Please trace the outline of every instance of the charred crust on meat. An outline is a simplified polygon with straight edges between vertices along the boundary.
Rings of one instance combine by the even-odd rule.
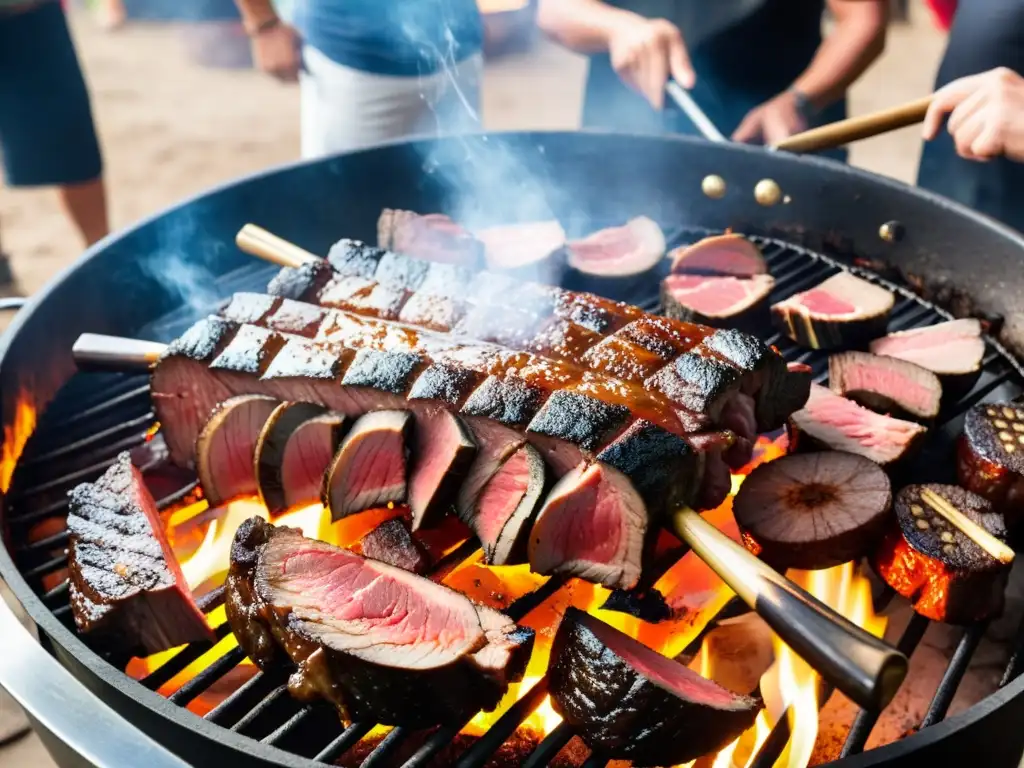
[[[279,297],[263,294],[240,292],[233,295],[227,306],[220,313],[225,319],[238,323],[246,323],[257,324],[264,320],[276,310],[282,301]]]
[[[423,285],[431,262],[411,258],[391,252],[385,252],[380,258],[374,275],[377,281],[385,285],[398,287],[410,291],[418,291]]]
[[[468,290],[473,278],[473,272],[465,267],[454,264],[446,264],[435,262],[428,262],[428,269],[417,293],[421,293],[436,297],[455,299],[464,298],[471,295]]]
[[[655,388],[677,403],[694,413],[704,413],[714,409],[714,403],[739,384],[741,374],[732,366],[720,360],[695,353],[686,353],[678,357],[669,365],[647,380],[647,384]]]
[[[179,337],[168,345],[160,359],[164,359],[175,356],[179,356],[198,361],[208,361],[214,359],[232,339],[238,324],[216,316],[211,316],[198,321]]]
[[[334,380],[340,377],[348,361],[352,359],[354,353],[350,350],[335,351],[329,346],[324,346],[300,339],[289,339],[274,358],[263,375],[263,379],[267,380],[293,378],[307,378],[319,380]]]
[[[1006,516],[1007,524],[1016,531],[1019,527],[1024,509],[1024,405],[1016,402],[982,403],[970,409],[965,418],[964,431],[957,444],[957,476],[962,486],[988,500]]]
[[[411,535],[408,525],[401,518],[394,518],[383,523],[361,539],[360,543],[362,555],[417,574],[424,574],[431,566],[429,554],[419,541]]]
[[[387,253],[383,249],[371,246],[359,241],[348,239],[342,239],[335,243],[330,250],[327,257],[327,261],[339,275],[348,275],[369,278],[374,277],[380,260]]]
[[[265,323],[267,327],[278,332],[297,335],[309,338],[313,338],[328,313],[326,309],[307,303],[284,299],[265,318]]]
[[[611,437],[621,432],[631,416],[627,406],[618,406],[604,403],[586,395],[571,391],[557,390],[546,400],[530,423],[528,431],[566,440],[588,451],[594,451],[608,443]]]
[[[425,364],[425,359],[420,355],[404,352],[393,352],[371,349],[360,349],[356,353],[341,382],[343,386],[361,386],[401,395],[409,390],[418,372]]]
[[[456,407],[460,406],[484,377],[467,369],[449,365],[436,363],[426,367],[413,384],[408,396],[409,400],[437,400]]]
[[[285,345],[285,338],[272,331],[250,325],[242,325],[230,342],[210,365],[211,368],[251,374],[261,374],[267,367],[281,348]]]
[[[507,375],[505,376],[490,376],[479,385],[466,401],[461,410],[462,415],[487,417],[506,426],[523,429],[528,426],[544,402],[545,394],[541,389],[530,385],[517,376]]]
[[[269,295],[298,300],[315,300],[321,291],[334,276],[335,272],[329,262],[318,259],[313,261],[309,261],[297,267],[284,267],[268,284],[267,291]]]

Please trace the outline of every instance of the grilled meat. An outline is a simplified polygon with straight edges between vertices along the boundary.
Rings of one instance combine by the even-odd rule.
[[[233,544],[226,596],[227,618],[240,645],[259,667],[267,670],[281,658],[289,658],[298,668],[289,680],[289,692],[301,700],[323,698],[335,706],[343,719],[422,728],[440,724],[459,727],[480,710],[493,710],[511,683],[521,679],[533,646],[533,630],[519,627],[501,613],[475,604],[461,594],[416,575],[303,536],[296,529],[276,528],[257,517],[240,526]]]
[[[491,270],[542,283],[558,284],[565,268],[565,256],[566,234],[558,220],[495,226],[475,231],[475,236],[484,244],[487,267]]]
[[[320,498],[324,475],[339,446],[348,423],[343,415],[327,411],[323,406],[300,402],[287,402],[279,405],[265,423],[256,447],[255,466],[260,498],[271,514],[279,514],[290,508],[315,502]]]
[[[545,465],[540,453],[528,443],[521,446],[504,459],[477,496],[473,513],[464,521],[476,534],[482,545],[485,562],[492,565],[508,565],[525,562],[527,537],[532,526],[535,514],[547,488]]]
[[[790,428],[792,445],[802,451],[807,445],[813,448],[820,446],[861,455],[884,467],[907,457],[918,447],[926,432],[925,428],[918,424],[874,413],[816,383],[811,386],[810,396],[804,408],[792,414]]]
[[[776,327],[799,344],[815,349],[829,349],[864,343],[884,332],[895,301],[893,294],[885,289],[845,271],[831,277],[819,285],[776,304],[771,307]]]
[[[475,269],[483,267],[484,245],[468,231],[444,214],[431,214],[423,215],[403,210],[383,209],[378,222],[378,243],[380,247],[428,261],[461,265]]]
[[[958,480],[963,487],[987,499],[1004,515],[1011,529],[1016,529],[1024,515],[1024,406],[1018,403],[984,403],[971,408],[966,415],[963,433],[958,442]]]
[[[761,705],[753,698],[734,694],[584,612],[572,607],[568,608],[555,637],[549,669],[549,687],[554,708],[594,751],[608,758],[630,760],[636,765],[677,765],[719,750],[752,725]]]
[[[758,246],[742,235],[734,234],[725,234],[705,238],[695,243],[672,250],[668,255],[671,262],[671,273],[677,275],[697,275],[717,277],[731,276],[739,278],[747,278],[768,273],[767,264]]]
[[[938,415],[942,394],[942,388],[938,377],[931,371],[904,360],[861,352],[846,352],[830,356],[829,362],[829,387],[835,392],[876,411],[928,423]]]
[[[411,535],[408,525],[399,517],[384,522],[360,540],[360,548],[363,556],[417,574],[425,574],[431,565],[428,551]]]
[[[907,486],[898,493],[895,500],[896,523],[885,537],[872,560],[876,571],[894,590],[912,602],[915,611],[932,620],[955,624],[966,624],[1000,615],[1004,604],[1004,592],[1010,569],[1009,565],[994,558],[934,510],[921,496],[922,489],[928,489],[944,499],[969,519],[1000,539],[1007,535],[1002,517],[984,498],[956,486],[931,484]]]
[[[939,376],[945,397],[956,398],[968,392],[980,375],[986,345],[981,337],[981,323],[975,319],[959,319],[925,327],[893,333],[871,342],[870,351],[875,354],[901,359],[922,367]]]
[[[769,275],[755,275],[749,278],[725,277],[711,277],[698,275],[672,274],[663,280],[661,286],[661,301],[667,315],[680,321],[698,322],[717,327],[731,327],[743,329],[765,328],[768,320],[768,297],[774,286],[774,279]]]
[[[816,453],[791,455],[758,466],[745,480],[734,500],[733,511],[745,544],[763,560],[782,572],[790,568],[809,570],[829,568],[861,557],[869,552],[884,532],[892,499],[891,484],[884,471],[868,459],[851,453],[827,451]]]
[[[156,504],[146,488],[141,473],[132,466],[128,452],[121,453],[110,468],[95,482],[79,485],[69,493],[69,583],[71,608],[78,630],[113,651],[144,656],[190,642],[214,638],[203,615],[197,608],[166,537]]]
[[[642,216],[632,219],[622,226],[602,229],[582,239],[570,241],[567,246],[569,266],[585,275],[603,278],[631,276],[647,272],[654,268],[665,254],[666,244],[662,230],[652,219]]]
[[[412,514],[413,530],[432,525],[453,505],[456,493],[464,480],[476,455],[477,445],[470,431],[458,416],[443,408],[439,407],[434,409],[422,408],[417,412],[414,434],[415,445],[411,459],[412,463],[408,488],[408,501]]]
[[[202,489],[211,506],[217,506],[232,498],[243,495],[252,495],[258,492],[255,467],[256,448],[263,428],[279,403],[276,399],[262,395],[241,395],[229,398],[218,405],[198,436],[196,447],[196,467]]]

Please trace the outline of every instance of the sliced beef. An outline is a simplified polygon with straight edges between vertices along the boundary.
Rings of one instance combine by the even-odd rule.
[[[566,234],[560,223],[556,220],[487,227],[475,232],[476,238],[484,244],[486,262],[488,269],[514,275],[522,279],[557,284],[565,265]]]
[[[403,210],[383,209],[378,222],[378,245],[382,248],[429,261],[461,265],[476,269],[482,267],[484,256],[484,245],[468,231],[444,214],[431,214],[423,215]]]
[[[156,503],[145,486],[141,473],[132,465],[129,454],[124,451],[96,482],[79,485],[70,492],[67,523],[70,536],[68,557],[70,602],[77,629],[110,651],[146,656],[194,641],[214,639],[202,613],[198,609],[165,534]]]
[[[607,758],[632,761],[636,765],[677,765],[717,751],[751,727],[761,706],[757,699],[733,693],[647,647],[636,640],[572,606],[566,612],[555,637],[549,669],[549,687],[554,708],[592,750]]]
[[[644,273],[654,268],[665,254],[666,244],[664,235],[660,227],[651,219],[642,216],[630,220],[623,226],[602,229],[582,239],[570,241],[568,245],[568,262],[571,267],[585,274],[603,277],[619,277]]]
[[[196,446],[197,470],[204,495],[212,508],[240,495],[256,495],[259,490],[256,477],[255,460],[257,444],[264,426],[279,403],[276,399],[262,395],[240,395],[226,399],[217,407],[198,436]]]
[[[864,279],[844,271],[829,278],[818,286],[797,294],[772,306],[773,319],[777,328],[799,344],[814,349],[830,349],[861,344],[884,333],[895,299],[891,292]]]
[[[303,536],[296,529],[276,528],[257,517],[240,526],[233,545],[226,597],[227,617],[240,645],[261,669],[270,669],[279,659],[288,658],[298,667],[289,680],[289,691],[301,701],[322,698],[336,706],[342,719],[423,728],[438,724],[459,727],[480,710],[492,710],[507,691],[508,684],[521,679],[532,649],[534,631],[517,626],[503,614],[475,604],[464,595],[406,571]]]
[[[676,275],[729,276],[748,278],[758,275],[766,275],[768,271],[767,264],[757,245],[744,236],[736,234],[725,234],[705,238],[693,244],[675,249],[669,253],[671,264],[671,273]]]
[[[470,526],[480,540],[484,553],[484,561],[490,565],[509,565],[525,562],[527,539],[533,519],[545,491],[545,464],[538,451],[529,444],[524,444],[505,459],[481,490],[477,498],[475,511],[470,520]]]
[[[863,456],[883,466],[896,462],[908,456],[918,447],[926,432],[922,425],[875,413],[819,385],[812,385],[806,406],[792,415],[790,424],[794,447],[800,448],[822,446]]]
[[[829,386],[835,392],[876,411],[909,418],[928,423],[938,415],[942,394],[942,388],[938,377],[929,370],[900,359],[853,351],[832,355],[829,360]]]
[[[959,397],[972,387],[980,375],[985,349],[981,324],[977,319],[959,319],[925,327],[893,333],[871,342],[870,351],[875,354],[901,359],[929,370],[938,375],[946,397]]]
[[[372,508],[404,503],[407,497],[407,467],[408,443],[412,426],[412,413],[402,410],[383,410],[365,414],[355,421],[331,462],[324,480],[323,503],[331,510],[332,521]]]
[[[529,540],[529,559],[532,571],[543,574],[566,573],[612,588],[631,589],[639,580],[642,551],[649,523],[646,507],[633,485],[621,472],[606,464],[594,463],[581,465],[567,473],[554,485],[537,516]]]
[[[756,329],[766,327],[768,318],[767,308],[768,297],[774,285],[774,279],[769,275],[756,275],[749,278],[725,277],[711,277],[699,275],[673,274],[663,280],[661,286],[661,299],[667,315],[678,320],[697,322],[719,327],[730,327]]]
[[[394,518],[383,523],[360,540],[361,555],[416,574],[425,574],[430,568],[430,558],[426,550],[412,535],[406,522],[400,518]]]
[[[319,500],[325,473],[341,442],[347,422],[342,414],[334,413],[317,404],[285,402],[279,405],[268,418],[259,437],[255,453],[256,471],[260,498],[271,514],[279,514],[293,507],[313,503]]]
[[[468,429],[458,416],[440,407],[418,409],[416,415],[410,477],[408,487],[408,501],[411,511],[414,530],[435,524],[453,504],[456,492],[465,478],[477,450],[476,442]]]

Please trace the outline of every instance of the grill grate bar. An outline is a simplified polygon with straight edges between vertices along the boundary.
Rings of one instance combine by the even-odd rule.
[[[573,738],[574,734],[570,726],[564,721],[548,734],[522,764],[522,768],[540,768],[548,765],[553,759],[569,742]]]
[[[273,705],[287,694],[287,685],[284,682],[273,689],[266,695],[261,700],[256,707],[251,710],[243,717],[231,726],[230,730],[237,732],[243,732],[256,720]]]
[[[168,697],[171,702],[180,706],[186,706],[199,695],[241,662],[245,657],[245,653],[241,648],[236,646],[226,653]]]
[[[913,327],[918,327],[932,312],[931,308],[912,303],[907,306],[912,309],[898,318],[895,313],[888,326],[888,333],[896,332],[906,330]]]
[[[51,589],[43,595],[43,601],[49,604],[55,602],[62,602],[67,600],[69,596],[69,589],[70,585],[68,580],[64,580],[62,583]]]
[[[869,736],[880,715],[878,711],[860,709],[850,729],[840,754],[841,759],[862,752]],[[929,620],[919,614],[915,613],[910,620],[897,645],[897,649],[909,658],[919,643],[929,625]]]
[[[279,727],[270,734],[262,739],[262,743],[271,745],[275,745],[285,738],[292,729],[300,726],[302,722],[312,715],[315,709],[311,706],[307,705],[293,715]]]
[[[67,528],[56,533],[31,543],[21,548],[20,552],[26,554],[31,554],[39,552],[44,552],[51,549],[56,546],[62,546],[66,544],[70,537],[70,532]]]
[[[611,761],[595,752],[589,755],[580,768],[603,768]]]
[[[516,702],[470,747],[465,751],[456,764],[456,768],[477,768],[486,764],[487,760],[495,753],[508,738],[512,736],[521,724],[537,707],[548,693],[548,683],[546,674]],[[406,763],[404,768],[410,768],[410,763]]]
[[[314,760],[325,763],[332,763],[339,757],[353,747],[367,734],[372,730],[372,726],[365,723],[353,723],[319,753],[315,756]]]
[[[281,675],[259,671],[203,717],[205,720],[227,727],[227,723],[232,720],[232,715],[241,714],[248,700],[254,696],[258,696],[261,700],[267,697],[277,685],[281,684]],[[235,726],[237,719],[231,726],[231,730],[237,730]]]
[[[1023,617],[1017,632],[1017,643],[1011,655],[999,684],[1000,688],[1008,684],[1017,678],[1024,669],[1024,619]]]
[[[143,436],[154,422],[155,414],[151,410],[143,416],[119,423],[105,430],[93,433],[88,436],[40,455],[32,457],[25,465],[32,466],[53,461],[69,454],[89,448],[97,444],[102,443],[112,436],[131,430],[142,429]],[[116,445],[108,445],[103,446],[106,451],[113,451]]]
[[[230,633],[230,625],[224,621],[213,630],[216,639],[213,643],[207,640],[192,642],[168,660],[162,665],[140,681],[142,685],[152,690],[157,690],[210,650]]]
[[[389,759],[400,746],[405,737],[405,732],[397,728],[395,728],[386,735],[362,762],[360,768],[378,768],[389,764]]]
[[[145,382],[124,393],[86,409],[75,413],[61,423],[56,429],[66,429],[80,422],[87,422],[111,410],[118,409],[134,399],[145,398],[148,410],[149,392],[149,383],[147,379]]]
[[[921,724],[921,729],[933,725],[944,719],[971,660],[989,625],[988,620],[969,627],[962,636],[947,667]]]
[[[111,466],[114,462],[115,458],[109,458],[84,468],[69,472],[54,479],[29,488],[19,492],[15,498],[14,503],[22,502],[26,498],[63,487],[69,487],[88,478],[99,475]]]
[[[25,571],[23,575],[25,579],[29,581],[48,574],[66,566],[67,560],[67,551],[53,558]]]

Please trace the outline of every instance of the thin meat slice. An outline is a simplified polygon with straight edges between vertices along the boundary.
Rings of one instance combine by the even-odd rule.
[[[758,246],[742,235],[729,234],[707,237],[695,243],[672,250],[668,255],[671,261],[670,273],[678,275],[728,276],[744,278],[767,274],[768,270],[766,262]]]
[[[68,527],[70,534],[68,557],[70,602],[77,629],[109,650],[129,654],[147,655],[195,641],[212,640],[214,636],[196,605],[168,541],[155,502],[145,486],[141,473],[132,464],[129,454],[124,451],[97,481],[79,485],[69,493]]]
[[[905,331],[895,332],[872,342],[869,349],[873,354],[896,358],[918,365],[938,375],[947,396],[957,397],[969,390],[974,384],[980,374],[985,350],[981,324],[977,319],[965,318]]]
[[[618,277],[644,273],[654,268],[665,254],[666,242],[661,228],[652,219],[642,216],[632,219],[622,226],[602,229],[582,239],[570,241],[568,245],[568,262],[571,267],[585,274],[603,277]]]
[[[813,349],[827,349],[864,343],[884,332],[895,301],[892,292],[843,270],[817,286],[773,305],[771,309],[776,327],[796,342]]]
[[[277,406],[263,427],[255,450],[255,462],[260,498],[271,514],[279,514],[292,507],[313,503],[319,500],[325,473],[342,440],[347,420],[342,414],[334,413],[317,404],[286,402]]]
[[[238,529],[233,546],[226,595],[227,618],[240,645],[261,669],[269,670],[285,658],[298,667],[289,680],[289,692],[301,700],[323,698],[335,706],[344,720],[423,728],[438,724],[460,727],[478,711],[494,709],[511,683],[521,679],[533,646],[533,630],[519,627],[501,613],[476,604],[458,592],[406,571],[303,536],[297,529],[275,527],[259,518],[251,518]]]
[[[829,386],[835,392],[876,411],[928,422],[938,415],[942,394],[942,388],[938,377],[930,371],[907,361],[861,352],[846,352],[830,356],[829,362]]]
[[[385,410],[368,413],[357,419],[341,444],[330,465],[324,484],[324,503],[331,511],[332,521],[372,508],[405,502],[407,495],[407,457],[409,432],[412,426],[412,414],[407,410]]]
[[[732,692],[665,657],[618,630],[572,606],[567,610],[555,636],[548,673],[552,701],[554,708],[590,748],[604,758],[631,760],[635,766],[678,765],[717,751],[751,727],[761,706],[759,700]]]
[[[430,570],[430,558],[425,548],[411,535],[408,525],[399,517],[384,522],[360,540],[360,548],[363,556],[382,562],[412,573],[423,574]]]
[[[205,497],[213,507],[240,495],[253,495],[258,493],[255,464],[256,447],[264,426],[279,403],[275,398],[260,395],[240,395],[226,400],[218,406],[199,435],[196,446],[197,470]]]
[[[697,322],[719,327],[757,327],[754,323],[767,321],[767,301],[775,281],[770,275],[757,275],[747,278],[671,274],[663,280],[661,286],[662,303],[668,316],[679,320]]]
[[[527,443],[514,452],[505,460],[483,488],[477,500],[477,509],[471,521],[471,527],[479,538],[483,549],[485,562],[490,565],[510,565],[525,561],[527,538],[534,515],[542,498],[545,485],[545,465],[540,453]]]
[[[815,383],[810,390],[810,395],[805,406],[791,416],[790,428],[794,446],[802,449],[805,445],[821,446],[862,456],[884,466],[905,458],[917,447],[927,430],[920,424],[877,414]]]
[[[378,246],[428,261],[460,265],[476,269],[482,266],[485,247],[470,232],[444,214],[432,214],[422,215],[411,211],[384,209],[378,221]]]
[[[612,588],[632,589],[640,576],[642,550],[649,520],[644,502],[627,478],[612,467],[598,463],[584,463],[564,475],[553,487],[538,515],[529,538],[529,559],[532,571],[543,574],[558,573],[575,576]]]
[[[420,408],[416,411],[414,444],[408,491],[408,501],[412,514],[413,530],[435,524],[453,504],[456,492],[466,475],[477,450],[476,443],[468,429],[458,416],[442,408]]]
[[[488,269],[515,275],[522,278],[542,282],[551,282],[551,278],[556,277],[564,264],[564,250],[566,243],[566,234],[558,220],[545,221],[495,226],[477,230],[474,235],[484,244],[486,262]]]

